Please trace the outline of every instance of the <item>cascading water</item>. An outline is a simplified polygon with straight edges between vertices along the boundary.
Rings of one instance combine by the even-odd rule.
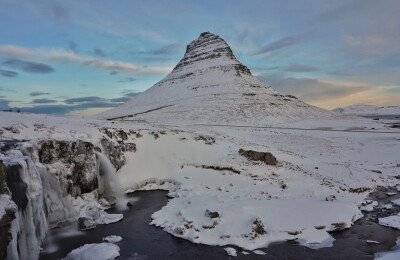
[[[66,193],[65,188],[62,188],[57,178],[53,175],[48,172],[45,168],[37,167],[37,169],[40,174],[41,179],[43,188],[43,195],[45,210],[47,216],[47,220],[50,229],[56,226],[61,222],[68,221],[73,221],[77,219],[77,215],[76,211],[72,208],[72,197]]]
[[[11,226],[12,240],[9,245],[7,251],[7,259],[37,259],[39,253],[40,245],[46,234],[48,226],[44,209],[43,200],[43,190],[40,175],[31,159],[27,157],[21,157],[7,162],[7,184],[14,200],[18,206],[18,210],[16,217]]]
[[[98,177],[98,191],[100,195],[107,196],[116,196],[116,205],[120,208],[125,208],[128,201],[125,195],[123,187],[119,179],[114,167],[108,158],[104,154],[100,152],[96,152],[97,163]]]

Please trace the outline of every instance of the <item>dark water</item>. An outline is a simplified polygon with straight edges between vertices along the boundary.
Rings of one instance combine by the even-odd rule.
[[[134,193],[129,196],[139,199],[132,208],[123,212],[125,218],[120,222],[108,225],[100,225],[95,229],[82,232],[77,231],[76,225],[51,230],[43,246],[44,252],[54,247],[59,249],[52,253],[42,253],[39,259],[59,259],[66,256],[72,250],[88,243],[101,243],[103,237],[111,235],[119,235],[124,239],[117,244],[121,250],[119,259],[230,259],[222,247],[194,244],[185,240],[177,238],[159,228],[149,225],[152,213],[158,210],[168,202],[165,191],[144,191]],[[331,234],[336,240],[333,247],[315,250],[300,246],[295,242],[287,242],[272,244],[267,249],[263,249],[268,255],[260,256],[255,254],[243,255],[240,249],[236,247],[239,256],[234,259],[368,259],[373,259],[374,253],[388,250],[395,245],[396,238],[400,236],[400,231],[378,225],[373,215],[385,216],[394,212],[371,212],[364,218],[356,222],[352,228]],[[388,191],[378,192],[379,199],[388,201],[400,197],[399,195],[388,198],[383,195]],[[382,244],[367,244],[365,240],[376,240]],[[115,209],[110,213],[118,213]],[[392,210],[399,211],[400,207]]]
[[[361,117],[369,118],[378,119],[395,120],[400,120],[400,115],[366,115]]]

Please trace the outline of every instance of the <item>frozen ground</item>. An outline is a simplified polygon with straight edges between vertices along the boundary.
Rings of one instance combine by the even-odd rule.
[[[350,227],[354,221],[362,216],[359,208],[368,192],[378,185],[389,186],[399,184],[400,162],[398,155],[400,148],[399,132],[394,129],[389,133],[382,133],[383,126],[372,120],[341,120],[296,122],[296,127],[313,130],[285,129],[292,128],[294,123],[281,124],[279,129],[225,126],[200,126],[183,127],[178,132],[175,126],[159,127],[159,134],[155,137],[156,126],[117,121],[113,124],[109,122],[24,115],[8,117],[9,113],[3,113],[1,126],[3,130],[2,139],[26,139],[31,136],[31,142],[48,137],[48,130],[52,131],[52,139],[69,139],[80,138],[95,142],[102,135],[97,128],[104,125],[126,129],[150,129],[141,131],[142,137],[132,139],[138,148],[135,153],[126,152],[127,163],[119,170],[118,174],[126,190],[151,189],[168,189],[171,199],[167,205],[153,215],[152,224],[162,227],[171,234],[198,243],[213,245],[236,245],[249,250],[265,247],[272,242],[286,240],[298,240],[301,244],[314,248],[331,245],[332,241],[329,231]],[[249,161],[238,153],[239,148],[270,152],[278,159],[278,166],[269,166],[262,163]],[[354,132],[347,130],[357,124],[374,130]],[[10,125],[19,130],[19,134],[8,130]],[[326,131],[326,127],[346,131]],[[335,199],[330,202],[326,198],[333,195]],[[35,130],[38,121],[41,125],[40,130]],[[62,123],[60,128],[54,126]]]

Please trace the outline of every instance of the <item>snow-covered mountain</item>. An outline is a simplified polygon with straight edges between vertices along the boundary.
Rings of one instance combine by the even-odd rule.
[[[400,106],[385,106],[363,105],[352,105],[354,106],[349,106],[342,108],[337,108],[332,111],[337,112],[342,114],[357,115],[400,115]]]
[[[290,95],[282,95],[252,75],[249,69],[237,60],[228,44],[221,37],[205,31],[199,37],[188,45],[185,55],[168,76],[140,95],[134,97],[122,106],[95,116],[101,119],[120,119],[145,120],[150,122],[181,123],[221,123],[264,124],[308,118],[328,118],[335,117],[334,113],[307,104]]]

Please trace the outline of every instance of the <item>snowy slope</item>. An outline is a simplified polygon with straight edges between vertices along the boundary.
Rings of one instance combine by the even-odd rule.
[[[192,123],[236,123],[257,125],[270,124],[276,122],[288,121],[306,118],[326,118],[339,117],[335,113],[311,106],[290,95],[282,95],[253,76],[248,68],[239,62],[226,42],[218,36],[210,33],[202,33],[199,38],[190,43],[183,58],[168,76],[142,94],[135,97],[120,107],[105,112],[95,117],[103,119],[120,119],[145,120],[150,122],[187,124]]]
[[[380,106],[382,107],[371,105],[352,105],[354,106],[349,106],[342,108],[337,108],[332,111],[337,112],[342,114],[355,115],[400,115],[400,106]]]

